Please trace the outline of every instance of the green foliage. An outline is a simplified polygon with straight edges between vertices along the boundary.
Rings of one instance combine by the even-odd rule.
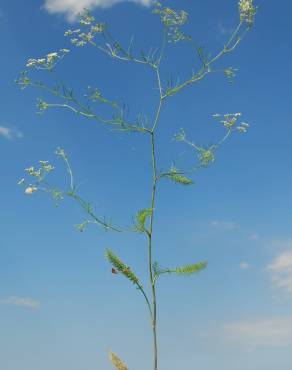
[[[137,277],[127,265],[109,249],[106,250],[106,257],[113,267],[112,271],[123,275],[134,284],[144,297],[150,313],[154,342],[154,370],[157,370],[156,321],[156,297],[155,282],[160,275],[168,273],[183,276],[194,275],[207,267],[206,261],[177,267],[161,269],[157,262],[153,262],[153,215],[156,204],[156,192],[158,179],[165,178],[182,185],[190,185],[194,182],[187,175],[200,168],[206,167],[215,161],[215,151],[236,131],[243,133],[247,131],[248,124],[240,121],[241,113],[216,114],[212,117],[219,122],[224,132],[221,138],[211,146],[200,145],[189,139],[183,129],[175,136],[175,140],[188,145],[192,150],[198,164],[190,170],[182,172],[173,165],[168,172],[158,173],[157,168],[156,128],[159,124],[161,114],[165,101],[194,84],[202,80],[211,73],[222,72],[229,82],[233,81],[237,70],[231,67],[215,69],[216,62],[232,52],[239,44],[253,23],[256,10],[252,0],[240,0],[238,4],[239,8],[239,24],[220,50],[213,54],[205,51],[204,47],[195,45],[190,36],[185,35],[181,30],[188,20],[188,14],[184,10],[176,11],[155,1],[153,13],[159,17],[163,27],[162,46],[156,49],[151,48],[148,52],[141,51],[137,54],[133,49],[133,37],[127,47],[123,46],[109,31],[105,23],[97,21],[87,9],[81,14],[78,28],[66,31],[64,35],[70,39],[71,44],[79,48],[88,45],[116,60],[141,64],[151,69],[157,81],[158,98],[157,107],[153,121],[150,120],[151,114],[138,114],[136,118],[129,119],[128,109],[114,99],[107,98],[99,88],[88,86],[85,92],[76,95],[72,88],[65,85],[57,80],[52,86],[35,80],[31,75],[36,70],[43,70],[51,75],[56,65],[69,53],[68,48],[48,53],[45,57],[28,59],[25,70],[16,81],[22,90],[28,87],[38,88],[44,93],[51,95],[52,99],[38,99],[38,106],[40,113],[55,108],[66,109],[76,114],[107,126],[112,130],[146,134],[151,140],[150,154],[152,162],[152,183],[151,204],[137,213],[134,223],[134,231],[147,234],[148,244],[148,258],[149,280],[152,296],[151,304]],[[47,183],[47,176],[54,168],[48,161],[40,161],[38,167],[30,167],[25,170],[31,181],[27,183],[25,179],[20,179],[19,184],[26,185],[25,194],[32,194],[39,189],[51,194],[57,202],[65,197],[73,199],[85,212],[88,218],[75,227],[82,232],[88,224],[97,224],[106,230],[121,231],[121,229],[113,226],[106,220],[97,216],[92,205],[81,197],[77,190],[68,156],[60,147],[55,154],[64,161],[69,177],[68,189],[61,191]],[[165,53],[167,43],[176,43],[180,41],[187,41],[195,50],[201,65],[198,69],[195,63],[188,76],[182,83],[178,77],[173,84],[172,79],[165,84],[161,75],[161,61]],[[111,351],[110,358],[117,370],[127,370],[126,365]]]
[[[183,141],[181,142],[185,141],[186,137],[186,136],[185,132],[183,128],[181,128],[179,133],[174,136],[174,140],[179,141]]]
[[[70,180],[70,186],[69,190],[61,190],[51,185],[47,180],[47,175],[53,171],[54,167],[47,161],[39,161],[39,166],[37,167],[31,166],[25,170],[30,179],[29,183],[24,177],[17,184],[20,185],[25,186],[25,194],[30,195],[39,190],[51,194],[56,206],[58,206],[60,201],[66,197],[74,199],[79,205],[90,217],[90,219],[86,220],[82,223],[76,226],[79,231],[83,231],[88,224],[95,224],[101,226],[106,230],[110,230],[120,232],[119,228],[113,226],[104,218],[97,217],[91,204],[87,202],[77,193],[74,181],[71,167],[68,157],[63,148],[58,148],[54,153],[65,162],[66,167]]]
[[[153,267],[154,274],[155,276],[155,280],[160,276],[163,274],[174,274],[184,276],[189,276],[200,272],[206,268],[207,266],[207,262],[202,262],[191,264],[189,264],[171,269],[170,268],[166,268],[162,269],[157,262],[154,262]]]
[[[187,177],[174,166],[172,166],[169,173],[163,173],[158,177],[164,177],[168,178],[174,182],[177,183],[184,185],[189,185],[193,184],[193,181]]]
[[[203,167],[206,167],[211,163],[215,161],[215,157],[214,152],[215,146],[211,146],[211,147],[207,149],[201,148],[200,147],[198,155],[199,161]]]
[[[110,360],[114,366],[117,370],[128,370],[127,366],[123,363],[123,362],[115,353],[111,352],[109,352],[109,356]]]
[[[126,265],[109,249],[107,249],[106,252],[106,257],[108,260],[116,270],[122,274],[135,285],[139,285],[139,280],[135,274],[131,271],[130,267]]]
[[[218,114],[214,114],[213,117],[216,120],[226,129],[224,136],[214,144],[207,147],[204,147],[193,142],[187,139],[186,132],[182,128],[179,133],[174,136],[174,140],[185,143],[192,147],[195,151],[199,162],[199,167],[206,167],[215,161],[215,151],[228,139],[231,134],[236,131],[241,133],[245,133],[250,125],[244,122],[239,122],[239,120],[242,115],[241,113],[229,113],[224,115]],[[194,168],[197,169],[197,167]]]
[[[29,86],[31,85],[31,80],[28,76],[28,71],[26,70],[20,72],[20,77],[17,79],[15,79],[15,83],[20,86],[20,89],[23,90]]]
[[[207,267],[207,262],[201,262],[199,263],[191,264],[175,268],[175,269],[170,272],[172,272],[179,275],[191,275],[197,273],[201,271]]]
[[[135,223],[135,230],[140,233],[147,232],[146,225],[147,218],[148,218],[152,215],[153,211],[153,209],[142,209],[137,213]]]

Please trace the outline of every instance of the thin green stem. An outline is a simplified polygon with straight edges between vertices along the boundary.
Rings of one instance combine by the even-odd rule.
[[[70,177],[70,188],[73,193],[74,190],[74,181],[73,174],[71,166],[67,157],[67,155],[63,155],[62,158],[64,159],[67,169],[68,172]]]
[[[240,21],[240,22],[221,51],[218,52],[213,58],[208,61],[203,61],[203,65],[201,69],[196,73],[188,80],[169,90],[164,97],[168,96],[172,96],[174,95],[186,87],[204,78],[208,73],[212,72],[211,66],[220,58],[224,55],[229,53],[233,51],[237,46],[245,35],[249,29],[247,29],[243,32],[241,36],[239,36],[240,31],[244,21]],[[237,36],[237,40],[235,41],[236,36]],[[232,45],[233,41],[235,43]]]
[[[155,143],[155,131],[159,120],[164,99],[162,86],[159,69],[159,65],[163,57],[164,52],[165,48],[166,36],[166,32],[164,32],[164,36],[162,49],[156,66],[155,67],[156,75],[158,84],[159,94],[159,101],[152,129],[150,130],[151,142],[151,149],[152,171],[152,185],[151,206],[152,212],[151,212],[149,229],[147,234],[148,238],[148,265],[150,281],[151,285],[152,297],[152,321],[153,343],[153,370],[157,370],[158,362],[157,333],[157,305],[156,294],[155,279],[155,275],[153,271],[153,264],[152,251],[153,247],[152,242],[154,219],[155,204],[156,198],[157,181],[158,181],[156,160]]]
[[[148,236],[148,264],[150,280],[152,293],[152,313],[153,311],[152,320],[153,344],[153,353],[154,357],[153,369],[157,370],[158,357],[157,344],[157,308],[156,293],[154,276],[153,271],[152,246],[153,227],[154,219],[154,211],[156,195],[157,177],[157,173],[155,151],[155,140],[154,131],[151,134],[151,145],[152,159],[153,179],[152,190],[151,203],[151,207],[152,211],[150,219],[150,224]],[[160,112],[161,107],[160,105],[157,112]]]
[[[160,97],[158,106],[153,126],[151,130],[151,134],[154,134],[154,132],[156,128],[160,117],[162,105],[163,105],[164,98],[163,93],[161,81],[159,70],[159,68],[156,68],[156,72],[158,84],[159,91]],[[155,160],[155,155],[154,158]],[[154,138],[153,139],[154,141]]]
[[[140,290],[144,297],[150,313],[151,319],[153,319],[153,315],[151,306],[147,296],[142,286],[142,284],[141,286],[138,282],[137,284],[138,290]]]
[[[80,205],[91,217],[94,221],[97,225],[98,224],[106,229],[110,229],[117,232],[121,232],[123,230],[117,229],[118,228],[112,226],[108,223],[103,221],[96,216],[93,212],[89,204],[86,202],[78,195],[73,191],[74,192],[67,192],[66,195],[76,200]]]

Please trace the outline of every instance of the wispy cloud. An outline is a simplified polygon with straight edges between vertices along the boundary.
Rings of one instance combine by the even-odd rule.
[[[0,136],[1,136],[9,140],[18,139],[23,137],[23,135],[19,130],[10,128],[4,126],[0,126]]]
[[[103,8],[110,7],[118,3],[127,1],[136,3],[145,6],[149,6],[154,0],[45,0],[44,7],[49,13],[54,14],[64,14],[69,21],[74,21],[78,13],[82,12],[84,8],[92,10],[92,9],[100,7]]]
[[[241,348],[245,348],[251,350],[261,347],[277,347],[292,346],[292,316],[287,317],[266,318],[249,321],[240,321],[226,324],[223,328],[225,339],[236,345],[240,345]]]
[[[13,296],[3,299],[0,300],[0,304],[10,305],[19,306],[32,309],[38,308],[40,306],[40,302],[31,298],[27,297],[24,297]]]
[[[245,270],[253,268],[252,267],[252,265],[246,262],[242,261],[239,266],[241,270],[242,269]]]
[[[292,293],[292,248],[291,250],[287,250],[279,254],[272,262],[272,263],[267,266],[267,270],[272,274],[272,281],[274,286],[283,290],[289,293]]]
[[[220,230],[230,231],[238,228],[239,226],[238,224],[232,221],[212,220],[214,221],[211,221],[211,226]]]

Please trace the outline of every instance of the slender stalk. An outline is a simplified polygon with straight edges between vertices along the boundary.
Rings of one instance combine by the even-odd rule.
[[[155,136],[153,131],[151,134],[151,144],[152,158],[153,178],[152,191],[151,202],[151,206],[152,212],[150,220],[150,226],[148,236],[148,262],[149,274],[152,292],[152,321],[153,343],[153,369],[157,370],[158,357],[157,344],[157,308],[156,293],[154,276],[153,271],[152,248],[153,225],[154,221],[154,212],[156,196],[157,180],[156,160],[155,155]]]
[[[153,370],[157,370],[158,362],[157,333],[157,305],[156,294],[155,279],[153,269],[153,260],[152,256],[153,246],[152,241],[153,233],[154,217],[156,197],[157,183],[158,179],[157,172],[156,160],[155,141],[155,130],[158,124],[164,99],[163,97],[161,81],[158,67],[156,67],[156,72],[159,90],[159,102],[154,121],[153,126],[150,132],[151,140],[151,148],[152,170],[152,175],[153,179],[152,185],[151,206],[152,212],[150,218],[150,225],[148,234],[148,264],[152,295],[152,321],[153,343]]]

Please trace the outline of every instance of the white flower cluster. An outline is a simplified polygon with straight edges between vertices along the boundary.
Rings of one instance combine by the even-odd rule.
[[[81,14],[79,23],[81,27],[85,27],[87,32],[83,32],[80,28],[73,30],[70,29],[66,31],[64,35],[67,36],[71,37],[71,43],[76,46],[81,47],[86,45],[87,43],[92,41],[97,33],[103,33],[105,30],[105,24],[101,23],[97,23],[95,22],[95,18],[87,11],[86,11],[82,14]]]
[[[216,149],[212,146],[208,149],[200,148],[198,156],[200,162],[203,167],[206,167],[211,163],[215,161],[214,149]]]
[[[223,126],[230,130],[234,128],[239,131],[239,132],[244,133],[246,132],[249,126],[249,124],[244,122],[240,122],[236,127],[236,123],[237,124],[239,119],[242,115],[242,113],[227,113],[229,114],[225,114],[222,116],[219,114],[215,114],[214,113],[213,118],[219,120],[219,122],[223,124]]]
[[[239,2],[239,6],[240,20],[249,24],[252,24],[254,20],[254,17],[256,13],[256,8],[253,3],[253,0],[240,0]]]
[[[37,59],[31,58],[27,61],[26,67],[34,67],[38,69],[52,69],[56,64],[59,60],[63,59],[63,57],[70,51],[67,49],[62,49],[58,52],[52,52],[46,55],[46,57]]]
[[[152,13],[159,15],[162,23],[167,29],[168,42],[175,42],[175,43],[179,41],[186,40],[190,41],[190,37],[185,35],[181,32],[180,27],[186,23],[188,19],[188,13],[182,10],[180,11],[176,11],[168,7],[163,7],[159,1],[154,3],[155,8]]]
[[[28,168],[25,169],[26,173],[33,178],[34,178],[34,183],[27,184],[25,178],[22,178],[18,183],[18,185],[24,185],[26,186],[25,191],[24,189],[25,194],[30,195],[37,191],[40,183],[43,181],[47,174],[53,171],[54,167],[47,161],[40,160],[39,163],[40,164],[39,168],[36,168],[32,166]]]

